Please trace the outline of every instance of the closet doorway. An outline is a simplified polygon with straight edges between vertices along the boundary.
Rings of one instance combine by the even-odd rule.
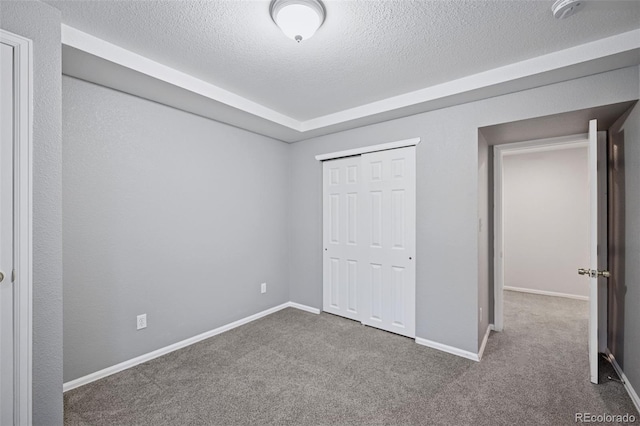
[[[409,337],[415,338],[415,260],[416,204],[416,143],[420,139],[376,146],[357,151],[348,151],[327,155],[323,164],[323,311],[352,319],[374,327]]]

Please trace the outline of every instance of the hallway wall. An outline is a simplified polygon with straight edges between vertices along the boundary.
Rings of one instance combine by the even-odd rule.
[[[547,151],[515,153],[503,156],[503,199],[504,247],[504,286],[527,291],[552,293],[588,299],[589,287],[585,279],[576,273],[577,268],[589,266],[589,179],[587,165],[587,147]]]

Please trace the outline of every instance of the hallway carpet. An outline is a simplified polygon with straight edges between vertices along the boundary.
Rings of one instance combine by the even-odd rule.
[[[639,416],[621,383],[606,380],[601,386],[589,383],[587,351],[587,302],[505,291],[505,332],[491,333],[483,358],[479,363],[418,345],[412,340],[325,313],[317,315],[289,308],[196,344],[68,392],[64,396],[66,425],[327,425],[331,424],[476,425],[575,425],[575,413],[608,414],[631,414]]]

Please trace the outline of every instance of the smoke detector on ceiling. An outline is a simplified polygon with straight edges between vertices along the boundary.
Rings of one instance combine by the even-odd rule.
[[[552,7],[552,11],[555,18],[560,19],[565,19],[571,16],[581,10],[584,6],[584,0],[556,0]]]

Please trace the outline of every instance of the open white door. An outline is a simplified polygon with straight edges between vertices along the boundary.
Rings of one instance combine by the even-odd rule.
[[[589,304],[589,331],[588,335],[590,378],[592,383],[598,384],[598,354],[599,350],[598,339],[599,332],[598,328],[599,322],[599,279],[609,277],[609,271],[597,269],[607,260],[599,259],[598,252],[600,224],[599,215],[606,212],[599,212],[599,200],[601,196],[600,192],[604,189],[602,184],[599,185],[599,173],[607,173],[603,162],[602,167],[598,168],[598,145],[597,120],[590,120],[589,125],[589,158],[588,162],[590,194],[590,261],[589,268],[579,269],[579,274],[588,276],[590,289]],[[603,245],[607,245],[607,241],[602,241]]]
[[[589,351],[590,379],[592,383],[598,383],[598,270],[598,175],[597,120],[590,120],[589,125],[588,167],[589,171],[590,201],[590,262],[589,267],[591,270],[589,277],[590,296],[589,301],[589,336],[588,341]]]

